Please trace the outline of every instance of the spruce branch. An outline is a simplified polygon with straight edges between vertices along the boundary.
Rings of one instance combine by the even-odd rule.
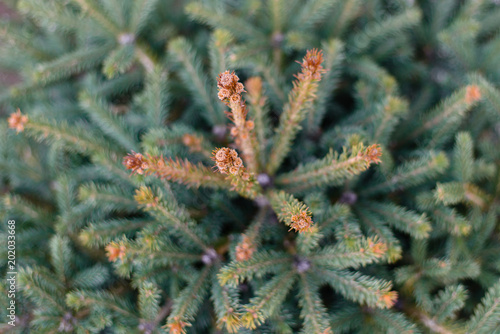
[[[50,121],[41,116],[25,116],[19,111],[9,117],[9,126],[17,130],[26,131],[27,134],[41,141],[46,141],[50,143],[61,142],[65,143],[68,147],[75,151],[85,153],[90,153],[106,151],[112,152],[112,147],[100,134],[90,131],[86,131],[80,127],[69,125],[64,122],[57,122]]]
[[[434,316],[433,318],[439,323],[444,322],[448,318],[456,316],[454,313],[461,309],[464,305],[467,297],[467,291],[463,285],[454,285],[445,288],[445,289],[439,292],[433,303],[434,305],[434,309],[432,313]]]
[[[432,229],[431,224],[426,214],[417,214],[417,213],[400,206],[390,203],[363,202],[362,206],[377,214],[385,220],[390,225],[413,236],[414,238],[421,239],[428,237],[429,233]]]
[[[142,319],[149,321],[154,321],[156,316],[160,310],[159,304],[161,296],[161,290],[152,283],[146,282],[140,286],[139,291],[139,296],[138,300],[139,312]]]
[[[121,316],[127,318],[132,321],[138,322],[138,318],[133,309],[133,306],[127,301],[117,297],[109,292],[102,291],[74,290],[67,294],[66,295],[66,304],[76,310],[79,310],[83,308],[103,308],[115,312]]]
[[[244,306],[245,311],[241,317],[241,322],[243,326],[250,329],[254,329],[275,313],[280,305],[281,305],[296,279],[296,272],[292,270],[288,270],[277,275],[271,280],[256,292],[256,296],[251,299],[249,304]]]
[[[293,171],[279,176],[275,182],[283,186],[288,190],[294,193],[305,191],[315,187],[333,185],[339,185],[346,180],[368,169],[371,163],[379,163],[382,151],[379,145],[373,145],[366,147],[361,143],[356,145],[350,150],[344,147],[342,154],[331,151],[325,158],[305,165],[301,165]]]
[[[363,238],[356,240],[355,244],[351,246],[341,243],[334,246],[326,247],[309,256],[308,259],[314,264],[326,269],[342,269],[350,267],[356,268],[360,266],[372,263],[381,259],[386,256],[387,248],[387,244],[379,241],[375,238]]]
[[[213,275],[211,295],[211,298],[214,304],[217,315],[217,324],[218,328],[222,328],[224,326],[229,333],[237,333],[241,325],[240,319],[241,315],[239,311],[239,305],[237,304],[238,298],[238,291],[236,288],[227,286],[221,286],[216,275]]]
[[[355,212],[365,230],[369,234],[375,235],[382,243],[386,245],[386,250],[387,258],[389,263],[394,263],[402,257],[402,248],[400,242],[394,235],[390,228],[388,228],[384,219],[380,219],[378,216],[373,214],[369,211],[364,210],[362,207],[358,207]]]
[[[253,174],[246,171],[241,158],[239,158],[237,153],[235,150],[228,148],[221,148],[213,151],[213,159],[219,172],[227,175],[226,180],[229,180],[232,186],[232,190],[236,191],[243,196],[253,199],[262,191]]]
[[[491,199],[482,189],[471,183],[451,182],[445,183],[437,183],[434,195],[436,200],[446,205],[454,205],[462,202],[473,205],[482,209],[486,209]]]
[[[206,115],[208,121],[213,125],[224,124],[221,112],[212,96],[215,97],[208,83],[208,79],[205,73],[203,72],[200,61],[195,53],[191,44],[184,38],[179,37],[169,43],[169,51],[176,61],[176,62],[182,66],[179,74],[186,87],[191,93],[198,107],[208,112]]]
[[[106,57],[113,48],[113,44],[108,43],[101,45],[97,45],[80,50],[77,50],[71,53],[68,53],[54,60],[39,64],[34,72],[33,70],[31,79],[34,84],[44,86],[64,79],[68,79],[70,76],[89,70],[98,66]]]
[[[353,36],[353,43],[352,52],[355,53],[360,54],[367,50],[370,46],[374,45],[394,36],[395,36],[403,31],[413,27],[421,20],[422,16],[421,10],[417,8],[410,8],[405,11],[380,22],[371,22],[365,27],[364,31],[360,32]]]
[[[312,214],[304,203],[302,203],[291,195],[283,191],[275,192],[277,191],[271,191],[269,195],[270,202],[273,209],[277,215],[278,219],[286,225],[298,232],[311,232],[313,229],[313,222],[311,218]]]
[[[373,278],[359,273],[346,270],[323,269],[317,268],[314,272],[315,277],[322,282],[326,282],[334,289],[347,299],[370,307],[387,308],[391,308],[397,300],[397,292],[391,290],[392,286],[391,282],[385,280]]]
[[[144,187],[144,186],[136,190],[135,198],[138,203],[157,217],[159,221],[165,222],[166,224],[171,226],[185,237],[191,240],[200,248],[205,251],[210,251],[211,249],[203,239],[203,235],[196,224],[189,216],[185,209],[178,205],[174,198],[170,197],[168,200],[163,197],[163,194],[158,191],[153,192],[152,188]]]
[[[465,132],[461,132],[456,135],[455,139],[456,142],[453,154],[453,173],[456,180],[463,182],[470,182],[474,173],[474,159],[473,155],[474,151],[473,142],[471,137],[469,133]]]
[[[210,6],[210,5],[197,2],[191,2],[186,8],[186,12],[193,18],[209,25],[215,28],[227,30],[237,37],[245,39],[252,38],[261,38],[265,37],[258,29],[254,29],[253,25],[242,18],[223,11],[221,7],[217,6]]]
[[[444,172],[449,167],[449,160],[444,152],[432,152],[431,152],[417,159],[405,163],[398,167],[394,174],[384,181],[378,182],[367,186],[361,191],[361,195],[365,196],[394,191],[399,188],[405,188],[415,186],[435,177]]]
[[[266,273],[278,273],[292,267],[293,263],[293,257],[286,253],[270,252],[263,251],[254,254],[250,260],[242,262],[235,261],[224,267],[219,271],[218,276],[221,285],[225,285],[236,286],[245,279],[250,279],[254,277],[260,277]]]
[[[47,305],[62,313],[66,313],[66,309],[63,307],[64,303],[63,297],[65,288],[63,283],[53,277],[49,270],[44,267],[33,266],[21,269],[18,275],[18,282],[28,297],[33,298],[34,302],[42,306]]]
[[[152,72],[147,73],[146,80],[146,85],[143,93],[137,98],[137,102],[145,111],[148,123],[151,126],[157,127],[164,124],[169,113],[167,108],[171,99],[169,90],[167,86],[168,82],[166,70],[161,66],[156,66]],[[153,2],[151,1],[145,0],[145,2]]]
[[[134,173],[150,175],[154,175],[162,179],[170,180],[196,188],[201,186],[218,189],[229,189],[231,184],[218,174],[214,173],[210,168],[204,166],[200,163],[196,165],[186,160],[167,158],[160,156],[153,156],[148,154],[145,156],[139,153],[131,152],[123,160],[123,164]]]
[[[254,127],[255,131],[256,143],[255,147],[259,165],[259,170],[263,167],[267,144],[267,139],[271,131],[269,126],[270,122],[268,116],[267,100],[263,93],[263,83],[261,77],[251,77],[244,83],[248,93],[247,95],[249,103],[249,108],[250,112],[253,117],[255,125]]]
[[[341,65],[343,64],[345,55],[344,52],[345,46],[343,42],[337,39],[332,39],[322,44],[322,48],[325,52],[325,61],[324,65],[326,72],[325,76],[319,84],[316,102],[313,109],[308,113],[307,120],[307,133],[312,134],[318,130],[325,114],[327,112],[328,100],[336,87],[340,78],[341,70]]]
[[[135,35],[125,31],[126,27],[122,26],[102,14],[105,12],[98,3],[93,0],[71,0],[78,4],[85,14],[86,14],[95,22],[102,27],[104,32],[115,38],[117,43],[124,45],[131,44],[133,43],[135,47],[135,56],[147,72],[152,72],[157,64],[158,62],[156,57],[150,49],[148,44],[136,39]]]
[[[130,236],[135,232],[154,222],[154,220],[150,218],[140,219],[142,218],[135,218],[133,219],[112,219],[92,222],[88,226],[81,230],[78,237],[80,241],[84,246],[89,247],[103,246],[118,238],[124,234]]]
[[[301,333],[310,333],[331,334],[333,333],[330,326],[328,316],[318,291],[320,286],[308,275],[304,273],[299,274],[300,279],[299,292],[299,304],[301,307],[301,312],[300,316],[304,319],[304,326]]]
[[[112,138],[123,147],[126,151],[137,150],[138,147],[135,139],[131,134],[133,132],[127,125],[123,119],[113,114],[110,109],[103,100],[95,96],[93,96],[88,92],[82,92],[79,97],[80,105],[85,112],[89,115],[97,126],[106,134]]]
[[[210,274],[213,269],[211,266],[206,266],[197,276],[193,278],[189,285],[185,288],[175,300],[170,315],[168,316],[167,323],[162,327],[169,330],[173,334],[186,334],[186,327],[191,326],[191,321],[193,321],[195,314],[203,300],[208,290]]]
[[[295,76],[297,80],[293,82],[293,88],[289,95],[289,98],[280,117],[280,122],[278,127],[275,131],[275,135],[273,140],[273,144],[266,169],[269,174],[274,174],[280,166],[290,150],[292,142],[301,127],[300,124],[305,118],[312,107],[315,99],[318,88],[318,83],[321,79],[322,75],[325,71],[322,66],[323,58],[323,53],[316,49],[308,51],[301,64],[301,72]]]
[[[450,127],[454,126],[462,120],[468,110],[470,110],[482,97],[481,88],[477,85],[469,85],[462,88],[443,101],[441,104],[428,114],[418,126],[412,125],[413,131],[404,134],[404,141],[412,140],[427,132],[431,132],[431,136],[430,147],[438,141],[444,135],[450,132]]]
[[[257,170],[256,139],[253,130],[255,125],[253,121],[246,121],[247,111],[247,107],[241,95],[244,90],[244,85],[239,82],[239,77],[227,70],[219,75],[217,79],[218,95],[219,99],[225,103],[230,108],[231,112],[227,114],[236,126],[231,129],[232,136],[235,137],[235,142],[242,151],[243,155],[243,159],[250,172],[256,172]]]
[[[500,282],[497,282],[490,288],[481,302],[476,308],[473,316],[467,324],[467,334],[476,334],[482,333],[484,334],[489,333],[497,329],[500,323]]]

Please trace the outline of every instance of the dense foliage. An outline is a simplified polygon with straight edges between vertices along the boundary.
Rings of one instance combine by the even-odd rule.
[[[163,0],[5,0],[16,13],[1,22],[0,66],[20,74],[20,84],[4,83],[0,95],[0,217],[1,305],[9,305],[7,272],[18,270],[15,327],[6,322],[0,326],[0,333],[351,333],[500,333],[500,56],[500,3],[483,0]],[[8,263],[9,221],[15,221],[16,268]],[[9,309],[1,307],[0,316],[9,320]]]

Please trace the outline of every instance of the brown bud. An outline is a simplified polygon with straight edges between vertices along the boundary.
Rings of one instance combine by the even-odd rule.
[[[8,122],[9,128],[16,129],[17,133],[22,132],[24,129],[25,124],[28,122],[28,116],[26,115],[21,114],[20,108],[19,110],[18,108],[16,113],[12,113],[8,119]]]

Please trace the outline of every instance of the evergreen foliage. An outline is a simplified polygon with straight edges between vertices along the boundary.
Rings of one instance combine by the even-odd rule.
[[[16,326],[0,324],[0,333],[328,333],[500,333],[500,58],[500,6],[496,1],[310,0],[163,0],[9,0],[4,3],[16,13],[0,22],[0,67],[19,74],[19,84],[2,83],[0,98],[0,248],[2,277],[8,278],[8,220],[16,220]],[[0,304],[9,305],[7,280],[0,281]],[[2,306],[0,317],[7,320],[8,310]]]

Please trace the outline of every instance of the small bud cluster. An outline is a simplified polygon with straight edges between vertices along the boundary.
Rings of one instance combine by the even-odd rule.
[[[242,241],[236,246],[236,260],[240,262],[249,260],[254,252],[255,252],[255,246],[252,241],[250,237],[243,235]]]
[[[148,168],[148,164],[145,162],[144,157],[142,154],[132,151],[132,153],[130,153],[123,159],[123,163],[126,167],[128,169],[132,170],[132,173],[143,174],[144,174],[144,170]]]
[[[482,95],[480,90],[478,86],[476,85],[468,85],[466,88],[465,101],[467,104],[471,104],[481,99]]]
[[[375,144],[370,146],[369,146],[366,150],[365,154],[369,161],[369,162],[378,164],[379,163],[381,162],[380,158],[382,155],[382,150],[380,146],[381,145]]]
[[[166,324],[164,327],[166,327],[169,329],[169,333],[174,334],[182,334],[186,333],[185,328],[188,324],[187,322],[181,321],[180,317],[174,317],[173,320]]]
[[[243,166],[242,158],[239,158],[237,153],[234,149],[226,148],[221,148],[217,150],[214,150],[213,154],[213,158],[220,173],[227,174],[238,175],[240,170]]]
[[[107,245],[105,249],[106,249],[107,256],[109,261],[112,262],[116,261],[118,259],[123,260],[126,254],[126,249],[125,245],[114,242],[111,242],[111,243]]]
[[[323,53],[317,49],[307,50],[306,56],[303,59],[302,63],[301,63],[302,71],[296,76],[298,80],[303,80],[308,77],[309,77],[315,80],[320,80],[322,75],[326,70],[322,67],[323,57]]]
[[[158,196],[156,196],[150,188],[143,186],[140,187],[140,188],[136,190],[134,197],[137,203],[146,207],[156,207],[158,204],[160,200]]]
[[[202,140],[201,138],[191,134],[183,134],[182,141],[185,146],[189,148],[190,152],[202,152]]]
[[[310,231],[313,224],[313,222],[310,216],[307,211],[301,211],[299,214],[293,215],[291,217],[292,224],[291,222],[290,226],[290,230],[293,229],[296,231],[301,232],[308,232]]]
[[[266,104],[266,99],[263,95],[263,86],[262,79],[259,77],[250,77],[245,83],[245,88],[247,89],[248,93],[248,99],[251,105],[258,106],[262,107]]]
[[[391,308],[396,302],[398,297],[398,295],[396,291],[388,291],[380,295],[379,300],[383,307],[387,308]]]
[[[219,99],[229,106],[231,102],[241,102],[241,93],[245,91],[243,84],[239,82],[238,76],[233,72],[225,71],[218,76],[217,81],[217,86],[219,90],[218,95]]]
[[[16,113],[12,113],[8,119],[8,122],[9,128],[15,129],[18,133],[23,131],[25,126],[28,121],[28,116],[21,113],[20,108],[19,110],[18,108]]]
[[[231,134],[233,137],[237,137],[238,135],[243,139],[245,140],[248,139],[248,131],[250,131],[254,129],[255,125],[253,121],[249,120],[244,122],[245,130],[249,130],[247,131],[243,131],[240,135],[239,130],[237,127],[232,127],[231,130]]]
[[[368,249],[361,248],[360,251],[362,253],[366,251],[373,253],[377,258],[379,258],[386,254],[388,248],[386,243],[377,241],[370,238],[367,239],[368,243]]]

